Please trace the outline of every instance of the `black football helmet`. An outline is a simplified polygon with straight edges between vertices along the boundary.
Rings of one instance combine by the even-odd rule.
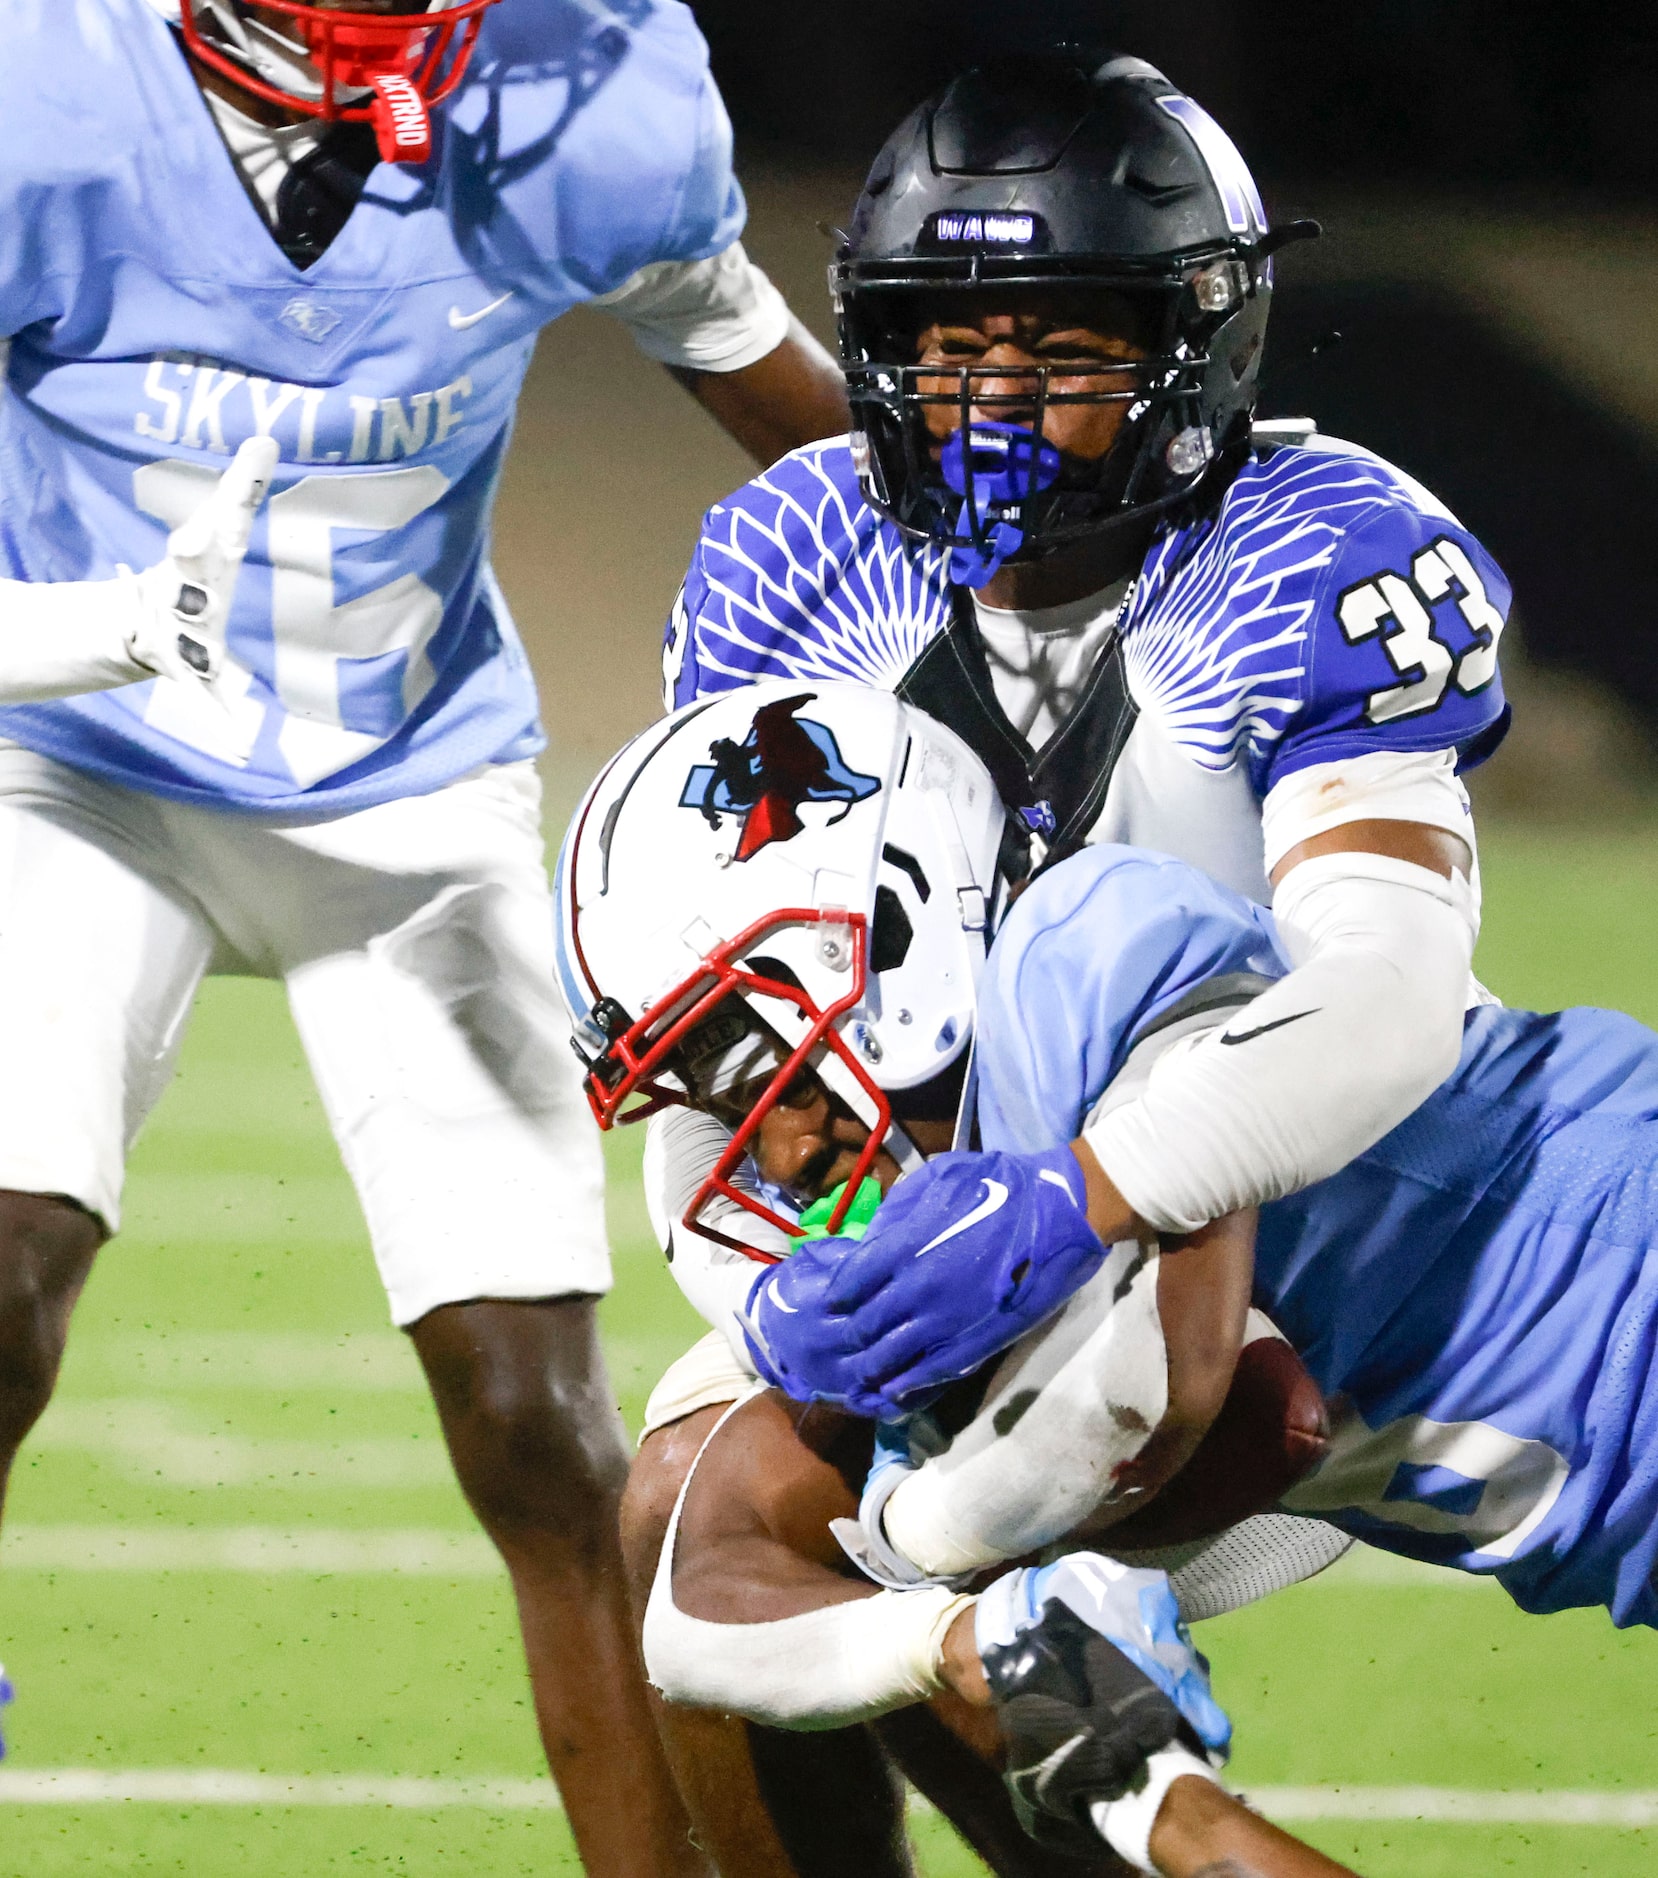
[[[853,445],[866,498],[909,535],[952,548],[952,578],[980,586],[1007,556],[1036,557],[1103,528],[1175,506],[1247,445],[1271,290],[1271,252],[1319,229],[1312,222],[1269,228],[1256,184],[1225,131],[1151,65],[1130,56],[1089,58],[1070,50],[1005,58],[967,71],[901,123],[875,160],[830,275],[854,424]],[[983,312],[1043,312],[1120,332],[1126,315],[1145,358],[1128,368],[1105,361],[1015,368],[916,362],[916,339],[954,303]],[[1098,461],[1072,460],[1043,439],[1043,414],[1060,402],[1127,405],[1116,441]],[[959,408],[959,427],[944,441],[928,429],[927,410],[944,403]]]

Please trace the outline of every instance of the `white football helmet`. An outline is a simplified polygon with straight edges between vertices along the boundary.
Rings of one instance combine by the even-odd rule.
[[[919,1152],[893,1121],[890,1093],[928,1084],[964,1056],[972,1035],[977,984],[1002,896],[998,860],[1006,815],[986,767],[953,732],[890,694],[853,685],[768,682],[690,705],[629,743],[595,781],[566,834],[557,869],[559,970],[594,1113],[602,1128],[738,1087],[758,1089],[726,1151],[685,1212],[685,1225],[758,1258],[770,1257],[703,1224],[700,1212],[718,1195],[792,1232],[798,1228],[731,1182],[762,1119],[808,1064],[872,1130],[840,1205],[843,1212],[884,1144],[905,1169],[919,1164]]]

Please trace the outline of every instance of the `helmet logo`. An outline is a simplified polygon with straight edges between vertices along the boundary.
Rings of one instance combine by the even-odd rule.
[[[855,772],[844,761],[834,734],[826,725],[794,715],[817,694],[807,693],[760,707],[744,740],[718,739],[710,747],[713,764],[692,766],[680,799],[680,806],[697,809],[712,827],[719,828],[722,813],[743,817],[735,861],[746,861],[774,842],[787,841],[804,829],[798,809],[805,802],[840,802],[848,809],[880,789],[880,778]]]

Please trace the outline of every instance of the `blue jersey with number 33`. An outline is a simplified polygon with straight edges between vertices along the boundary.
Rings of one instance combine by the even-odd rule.
[[[1496,652],[1510,597],[1506,579],[1478,542],[1428,490],[1372,453],[1332,438],[1299,447],[1263,447],[1242,466],[1213,514],[1160,529],[1148,551],[1120,620],[1125,676],[1141,715],[1198,768],[1219,773],[1243,762],[1257,799],[1293,770],[1377,751],[1455,750],[1470,765],[1490,753],[1507,723]],[[859,682],[891,689],[953,617],[945,554],[908,540],[863,501],[845,438],[794,451],[709,512],[664,640],[665,701],[671,707],[764,678]]]
[[[479,764],[531,753],[541,741],[528,665],[486,559],[488,517],[534,335],[543,324],[652,262],[716,254],[739,235],[744,207],[730,168],[730,130],[687,8],[666,0],[506,0],[486,16],[466,83],[437,114],[428,164],[375,169],[341,234],[308,272],[288,262],[245,192],[173,33],[147,0],[12,0],[0,86],[0,341],[10,338],[8,394],[0,399],[0,576],[28,580],[93,579],[153,563],[244,438],[273,435],[282,460],[254,534],[228,633],[235,707],[164,679],[63,702],[0,710],[0,735],[117,782],[199,804],[287,816],[332,815],[435,788]]]
[[[1296,1347],[1333,1406],[1331,1456],[1286,1502],[1400,1554],[1495,1576],[1528,1611],[1605,1604],[1620,1625],[1658,1621],[1658,1036],[1624,1015],[1581,1009],[1546,1015],[1483,1006],[1468,1012],[1460,1066],[1412,1117],[1337,1175],[1260,1210],[1255,1299]],[[1137,1042],[1198,986],[1237,974],[1282,974],[1270,915],[1176,860],[1101,845],[1042,875],[1015,905],[994,945],[981,996],[976,1057],[984,1146],[1035,1152],[1070,1142]]]

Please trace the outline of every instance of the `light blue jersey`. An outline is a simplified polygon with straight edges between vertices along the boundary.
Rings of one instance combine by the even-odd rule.
[[[0,339],[10,336],[9,395],[0,400],[0,576],[75,581],[151,564],[245,437],[275,436],[283,459],[255,529],[228,635],[246,694],[228,714],[203,693],[164,681],[0,713],[0,734],[111,781],[198,804],[291,817],[330,816],[436,788],[480,764],[531,754],[541,742],[530,670],[486,558],[489,516],[524,372],[539,327],[654,261],[708,257],[737,239],[744,209],[730,166],[730,130],[688,9],[669,0],[507,0],[487,14],[464,86],[434,114],[435,153],[424,167],[378,167],[337,239],[307,272],[287,260],[250,202],[173,34],[146,0],[16,0],[0,81]]]
[[[1658,1622],[1658,1036],[1621,1014],[1583,1009],[1545,1015],[1482,1006],[1468,1013],[1460,1066],[1413,1116],[1339,1174],[1260,1211],[1255,1300],[1289,1338],[1332,1403],[1335,1437],[1331,1458],[1286,1503],[1407,1556],[1493,1575],[1531,1612],[1605,1603],[1618,1624]],[[981,993],[976,1062],[984,1146],[1037,1152],[1072,1140],[1136,1042],[1201,987],[1238,974],[1282,975],[1270,915],[1175,860],[1119,847],[1096,847],[1049,872],[1016,903],[992,950]]]
[[[1426,489],[1369,451],[1319,438],[1305,447],[1263,447],[1244,464],[1212,515],[1159,529],[1118,622],[1125,677],[1134,704],[1194,766],[1215,773],[1243,764],[1257,799],[1293,770],[1375,751],[1455,750],[1471,765],[1497,745],[1507,721],[1496,650],[1509,601],[1508,582],[1474,537]],[[709,511],[664,643],[665,698],[670,707],[762,678],[859,682],[893,690],[958,616],[942,550],[908,540],[862,500],[847,439],[798,449]]]

